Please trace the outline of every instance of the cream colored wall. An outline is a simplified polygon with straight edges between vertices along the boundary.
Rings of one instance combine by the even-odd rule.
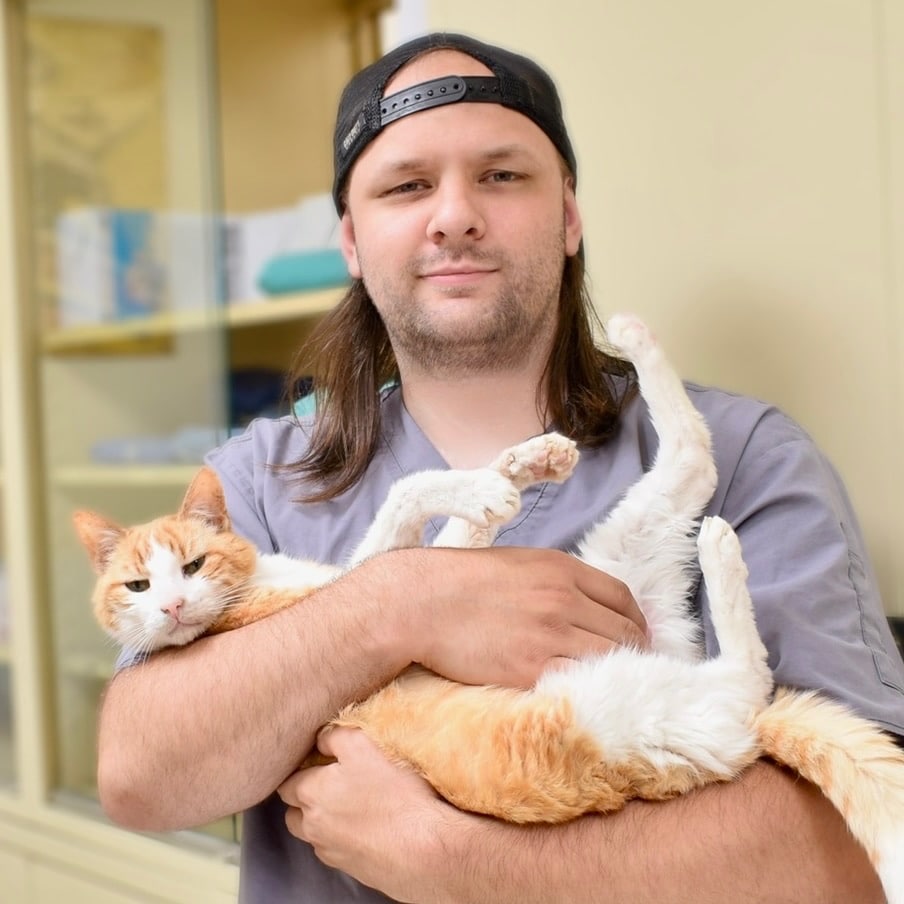
[[[752,5],[735,0],[597,0],[559,0],[553,18],[545,7],[521,6],[518,12],[478,0],[427,0],[429,27],[460,30],[527,52],[548,66],[559,83],[580,163],[579,189],[595,298],[602,314],[620,309],[637,311],[652,323],[686,377],[757,395],[780,405],[809,429],[843,473],[863,523],[890,613],[904,615],[904,527],[904,477],[899,470],[904,393],[904,8],[898,0],[770,0]]]

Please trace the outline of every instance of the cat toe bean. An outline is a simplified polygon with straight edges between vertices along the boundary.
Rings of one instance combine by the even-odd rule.
[[[521,490],[537,482],[550,481],[560,482],[566,480],[572,473],[579,456],[575,442],[557,433],[550,433],[535,437],[508,450],[499,460],[499,471],[513,482]]]
[[[626,314],[616,314],[611,317],[606,325],[606,332],[610,343],[623,352],[632,360],[645,348],[655,345],[655,341],[649,329],[644,322],[635,316]]]

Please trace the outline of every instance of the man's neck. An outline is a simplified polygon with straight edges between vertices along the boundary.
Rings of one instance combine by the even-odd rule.
[[[402,378],[402,398],[409,414],[452,468],[471,468],[485,466],[506,447],[543,432],[547,428],[538,410],[537,385],[536,378],[529,378],[522,372],[517,372],[448,379],[421,376]]]

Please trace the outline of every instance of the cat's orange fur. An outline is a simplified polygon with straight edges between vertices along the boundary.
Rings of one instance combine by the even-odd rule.
[[[667,799],[718,779],[716,775],[689,768],[659,769],[640,757],[623,764],[606,762],[597,744],[576,725],[569,701],[551,698],[544,701],[510,689],[462,686],[420,669],[411,669],[383,690],[341,712],[333,724],[360,728],[396,761],[416,765],[420,773],[447,799],[461,808],[487,814],[517,823],[564,822],[584,813],[615,811],[632,798]]]

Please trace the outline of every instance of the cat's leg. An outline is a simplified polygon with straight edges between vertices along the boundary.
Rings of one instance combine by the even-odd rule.
[[[425,471],[406,476],[394,484],[362,541],[353,554],[349,564],[355,565],[371,555],[391,549],[421,546],[423,539],[423,532],[428,519],[437,516],[448,516],[461,518],[480,527],[486,527],[492,523],[502,523],[512,518],[520,510],[520,493],[511,480],[490,467],[471,470]]]
[[[563,482],[570,477],[579,458],[576,442],[556,433],[549,433],[537,436],[504,450],[488,467],[509,480],[519,492],[539,482]],[[484,525],[460,518],[450,518],[437,537],[433,545],[460,548],[483,548],[491,545],[499,529],[508,519],[491,519]]]
[[[757,629],[753,604],[747,586],[747,571],[738,537],[727,522],[717,516],[703,519],[698,539],[699,560],[708,594],[710,615],[719,649],[717,656],[695,666],[703,683],[700,689],[701,698],[706,704],[709,727],[718,741],[720,754],[727,765],[744,766],[759,754],[760,748],[754,720],[769,704],[774,687],[774,678],[768,664],[768,653]]]
[[[636,368],[639,386],[659,441],[656,463],[663,467],[651,469],[655,476],[647,483],[658,483],[667,488],[670,496],[678,495],[672,502],[678,510],[694,509],[699,514],[708,502],[715,486],[717,476],[711,453],[711,437],[704,419],[691,402],[682,380],[668,360],[662,347],[645,324],[636,317],[622,314],[613,316],[606,327],[609,340]]]
[[[688,611],[688,601],[696,579],[695,525],[710,499],[717,480],[708,428],[689,398],[683,384],[646,326],[635,318],[624,315],[613,317],[607,325],[610,341],[635,365],[640,389],[660,442],[652,468],[633,484],[605,521],[592,528],[582,541],[577,552],[583,560],[623,580],[633,592],[647,620],[653,649],[688,659],[699,658],[698,633]]]
[[[709,598],[710,613],[720,650],[719,657],[737,664],[740,671],[749,677],[749,691],[754,712],[759,712],[766,706],[773,690],[774,679],[768,664],[768,653],[758,631],[752,602],[747,586],[748,571],[743,560],[741,546],[737,536],[728,523],[719,517],[708,517],[703,520],[697,541],[700,563]]]

